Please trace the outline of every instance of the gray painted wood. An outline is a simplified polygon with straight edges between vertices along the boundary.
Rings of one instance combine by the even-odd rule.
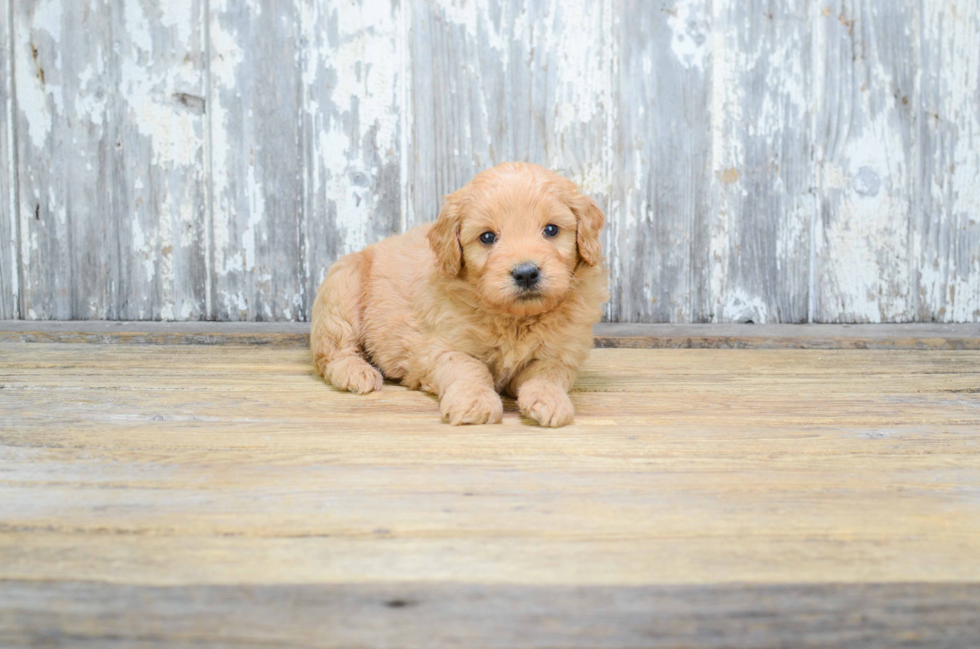
[[[164,9],[144,7],[140,2],[42,0],[17,4],[15,12],[15,79],[18,91],[19,212],[24,282],[24,315],[29,318],[196,319],[205,316],[204,230],[206,206],[203,1],[195,0],[170,4]]]
[[[407,173],[406,226],[433,220],[438,214],[442,196],[455,191],[481,170],[508,160],[528,161],[555,169],[576,181],[603,206],[607,201],[610,183],[608,135],[611,103],[610,79],[612,60],[609,6],[601,0],[576,2],[504,0],[500,3],[429,1],[413,6],[410,38],[411,90],[407,109],[411,126],[412,155]]]
[[[687,324],[607,323],[594,325],[595,347],[634,348],[772,349],[880,349],[903,350],[980,350],[980,324],[946,324],[932,323],[847,325],[839,324]],[[31,343],[193,345],[252,345],[307,348],[309,343],[310,324],[302,322],[210,322],[42,321],[0,320],[0,342]]]
[[[112,136],[109,114],[111,97],[111,19],[107,4],[98,0],[65,1],[31,0],[14,3],[14,78],[17,94],[16,121],[19,193],[19,217],[22,257],[22,316],[31,319],[109,318],[117,302],[110,299],[110,272],[119,266],[118,247],[107,194],[112,166]]]
[[[206,159],[206,33],[204,0],[186,0],[164,4],[142,2],[110,2],[113,56],[109,60],[109,98],[110,166],[105,190],[111,229],[118,247],[118,268],[110,270],[109,298],[105,308],[108,317],[127,319],[199,320],[206,317],[207,174]],[[100,253],[94,249],[92,263],[87,272],[97,272]]]
[[[711,189],[711,4],[705,0],[682,0],[656,4],[639,0],[622,0],[615,4],[613,26],[618,57],[614,94],[617,110],[613,154],[614,166],[611,213],[607,233],[611,272],[611,298],[607,317],[615,321],[704,321],[709,319],[709,264]]]
[[[490,165],[514,158],[557,168],[581,184],[607,210],[611,300],[605,312],[610,320],[656,322],[980,322],[980,7],[975,0],[960,3],[870,0],[814,2],[671,0],[655,3],[626,0],[427,0],[413,4],[388,0],[181,0],[160,5],[135,0],[3,0],[9,19],[0,38],[0,82],[0,190],[0,317],[128,319],[306,320],[317,284],[336,257],[436,216],[441,198]]]
[[[0,592],[0,639],[5,647],[312,647],[527,647],[610,648],[837,647],[958,649],[973,646],[980,631],[980,585],[971,583],[655,585],[633,586],[541,586],[514,584],[484,585],[461,583],[271,584],[159,586],[89,582],[10,580]]]
[[[210,113],[213,201],[213,316],[220,320],[290,320],[303,313],[305,285],[303,251],[305,246],[303,152],[302,9],[300,2],[215,0],[210,3]]]
[[[19,318],[18,240],[14,215],[16,211],[16,200],[14,190],[16,183],[16,169],[14,158],[13,115],[14,95],[10,41],[12,15],[10,0],[0,0],[0,16],[4,17],[0,28],[0,319]]]
[[[916,0],[835,2],[811,6],[814,66],[815,142],[818,206],[813,227],[814,245],[811,319],[816,322],[900,322],[912,319],[912,274],[910,236],[916,156],[915,111],[917,96],[915,81],[919,48],[920,17]]]
[[[340,257],[402,230],[404,143],[403,94],[407,89],[407,66],[403,65],[407,33],[404,23],[409,13],[404,3],[376,0],[315,2],[302,1],[303,88],[304,98],[302,117],[305,209],[306,215],[303,300],[290,314],[295,319],[306,319],[315,292],[331,263]]]
[[[725,322],[807,322],[809,309],[810,225],[813,214],[810,106],[811,96],[811,38],[806,3],[769,0],[717,0],[713,3],[712,102],[712,185],[717,195],[710,231],[711,271],[710,275],[711,311],[698,319]]]
[[[918,291],[914,294],[917,319],[947,322],[980,322],[980,2],[973,0],[952,4],[929,2],[922,4],[921,92],[917,107],[919,126],[917,133],[921,152],[920,173],[916,187],[916,215],[912,242]]]

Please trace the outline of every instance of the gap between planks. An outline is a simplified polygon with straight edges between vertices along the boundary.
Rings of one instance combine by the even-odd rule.
[[[872,325],[810,324],[706,324],[696,325],[601,323],[594,328],[595,346],[601,348],[804,349],[980,350],[980,324],[933,324],[929,323]],[[58,321],[0,321],[0,342],[59,343],[206,345],[238,344],[289,347],[307,347],[309,339],[309,323],[283,323]]]

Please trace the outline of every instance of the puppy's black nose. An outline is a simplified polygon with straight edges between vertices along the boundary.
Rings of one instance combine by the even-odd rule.
[[[530,289],[538,283],[540,276],[540,270],[538,266],[532,263],[524,263],[513,268],[511,273],[517,285],[524,289]]]

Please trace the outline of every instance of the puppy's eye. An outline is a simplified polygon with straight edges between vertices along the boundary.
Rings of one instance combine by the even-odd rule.
[[[546,237],[553,237],[557,235],[559,231],[559,227],[553,224],[547,224],[544,229],[543,232]]]
[[[494,232],[488,231],[480,235],[479,240],[484,244],[488,245],[492,244],[496,241],[497,237]]]

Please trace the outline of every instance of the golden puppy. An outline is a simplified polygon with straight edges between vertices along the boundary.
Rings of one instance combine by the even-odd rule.
[[[438,219],[339,259],[319,287],[312,313],[311,349],[316,370],[336,387],[361,394],[382,389],[383,376],[438,395],[443,418],[453,425],[495,423],[502,419],[501,391],[516,397],[521,413],[544,426],[561,426],[573,422],[574,411],[567,392],[593,344],[592,327],[600,318],[600,305],[606,300],[606,277],[602,262],[599,234],[605,218],[601,210],[570,181],[542,167],[524,163],[504,163],[477,175],[469,184],[445,198]]]

